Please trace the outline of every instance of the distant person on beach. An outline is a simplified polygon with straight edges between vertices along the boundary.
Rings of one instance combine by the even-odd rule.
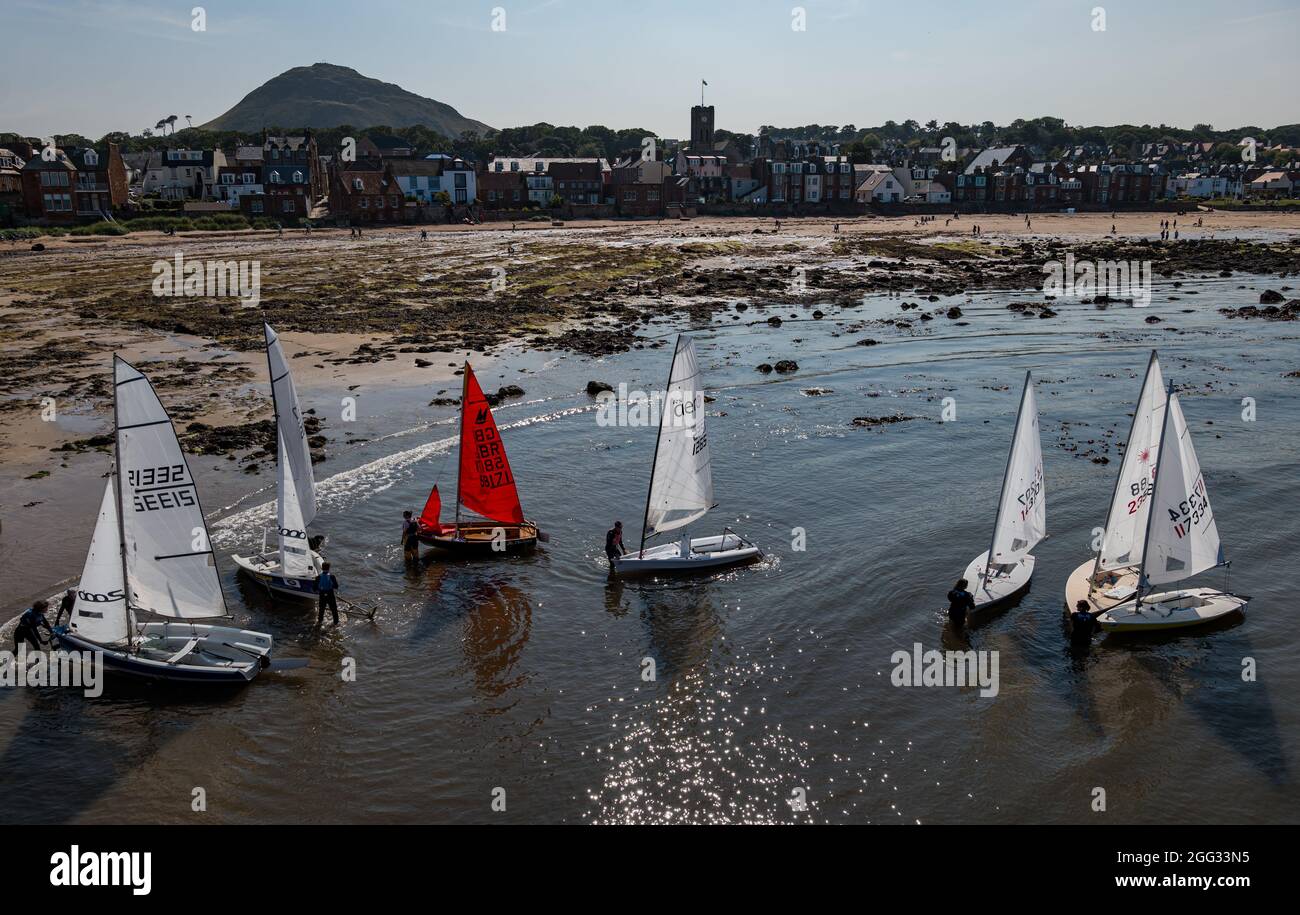
[[[621,521],[615,521],[613,528],[607,531],[605,542],[605,551],[612,570],[616,563],[617,559],[628,552],[622,540],[623,532],[623,525]]]
[[[53,631],[45,615],[49,605],[46,600],[38,600],[21,615],[13,634],[14,644],[14,654],[18,652],[21,643],[26,642],[33,650],[39,651],[43,648],[39,631],[43,628],[52,641]]]
[[[76,599],[76,588],[68,588],[60,603],[54,623],[55,627],[59,625],[65,613],[67,614],[70,623]]]
[[[954,627],[959,630],[964,629],[969,614],[975,610],[974,596],[967,590],[968,582],[965,578],[957,580],[954,588],[947,595],[950,604],[947,612],[949,619]]]
[[[337,577],[330,572],[330,562],[324,562],[321,567],[321,571],[317,579],[317,585],[319,605],[317,626],[322,626],[327,605],[332,613],[333,625],[338,625],[339,621],[337,605],[337,592],[339,585]]]

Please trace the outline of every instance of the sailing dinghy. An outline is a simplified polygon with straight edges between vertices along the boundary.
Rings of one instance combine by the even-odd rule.
[[[1098,555],[1074,570],[1067,581],[1065,592],[1067,611],[1073,611],[1080,601],[1087,600],[1094,614],[1132,599],[1136,594],[1157,463],[1167,397],[1157,353],[1153,350],[1135,409],[1131,428],[1109,509]]]
[[[645,512],[640,549],[617,558],[613,569],[620,575],[706,570],[754,560],[762,556],[759,548],[727,527],[720,535],[692,538],[687,527],[714,508],[709,447],[705,426],[705,402],[693,338],[679,334],[670,371],[668,387],[661,408],[660,424]],[[679,529],[682,535],[675,541],[647,548],[646,540]]]
[[[209,684],[245,683],[267,668],[285,669],[306,664],[305,660],[271,661],[272,637],[264,633],[193,622],[197,620],[229,616],[195,483],[170,419],[147,378],[123,360],[114,358],[116,448],[113,471],[107,483],[69,624],[54,629],[65,650],[102,652],[107,671],[166,681]],[[162,621],[140,621],[141,612],[160,617]]]
[[[312,549],[306,530],[316,515],[315,485],[309,446],[298,399],[288,363],[278,337],[269,324],[264,324],[265,342],[275,415],[277,435],[277,507],[278,549],[267,551],[265,530],[261,553],[251,556],[232,555],[239,570],[268,588],[274,594],[315,600],[322,557]]]
[[[1171,384],[1168,395],[1140,568],[1138,590],[1133,599],[1098,613],[1097,620],[1104,632],[1156,631],[1203,624],[1245,609],[1250,598],[1211,588],[1186,588],[1155,593],[1156,586],[1175,584],[1207,570],[1227,565],[1205,483],[1177,395],[1173,393]]]
[[[1035,393],[1031,373],[1027,372],[997,510],[990,549],[976,557],[968,566],[963,576],[970,584],[977,613],[1009,601],[1027,589],[1034,570],[1035,557],[1029,553],[1046,535],[1045,497],[1042,454]]]
[[[465,556],[483,557],[529,552],[535,548],[539,536],[537,524],[524,518],[514,477],[490,405],[467,361],[463,373],[461,405],[461,431],[458,449],[458,481],[454,523],[445,525],[441,522],[441,499],[437,485],[433,487],[419,519],[419,540],[428,545]],[[462,520],[462,509],[468,509],[485,520]]]

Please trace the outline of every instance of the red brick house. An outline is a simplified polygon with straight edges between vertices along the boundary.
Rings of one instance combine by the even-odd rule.
[[[635,159],[627,159],[614,164],[611,173],[611,188],[618,214],[624,216],[647,217],[664,217],[670,208],[675,210],[681,207],[685,198],[687,178],[673,176],[668,165],[659,161]]]
[[[405,201],[403,193],[388,163],[374,159],[364,159],[354,163],[339,163],[332,175],[330,191],[330,207],[333,218],[346,220],[349,224],[402,223]]]
[[[7,220],[24,209],[21,172],[27,156],[30,156],[30,149],[26,150],[26,155],[20,155],[19,151],[7,148],[0,148],[0,220]]]
[[[604,202],[604,178],[600,160],[593,160],[583,161],[568,161],[554,162],[549,165],[548,172],[553,182],[554,192],[568,204],[579,205],[596,205]]]
[[[520,171],[507,171],[483,170],[477,174],[478,202],[487,210],[512,209],[522,209],[526,204],[529,197],[525,180],[525,173]]]
[[[78,216],[99,217],[125,206],[128,198],[128,184],[126,168],[117,144],[109,143],[106,150],[90,148],[74,149],[69,156],[76,169],[76,181],[74,187],[74,211]]]
[[[20,171],[23,205],[28,217],[55,223],[71,223],[80,218],[100,219],[104,214],[123,207],[127,201],[127,178],[125,165],[117,144],[108,144],[105,149],[79,148],[68,152],[55,148],[48,158],[44,150],[33,150]]]

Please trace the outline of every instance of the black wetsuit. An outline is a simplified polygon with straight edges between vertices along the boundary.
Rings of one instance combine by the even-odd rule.
[[[622,544],[621,531],[612,528],[606,533],[605,548],[605,552],[612,566],[620,556],[627,553],[626,547]]]
[[[40,651],[42,647],[38,631],[43,628],[53,640],[53,632],[50,625],[43,612],[29,607],[20,617],[14,632],[14,653],[16,654],[22,641],[26,641],[33,650]]]
[[[409,521],[404,521],[403,532],[403,546],[405,553],[409,554],[414,553],[418,556],[419,548],[419,541],[418,537],[419,529],[419,523],[414,520]]]
[[[332,612],[333,622],[336,626],[339,623],[336,594],[338,587],[338,580],[332,573],[322,572],[317,580],[319,598],[318,625],[322,624],[327,605]]]
[[[1071,629],[1070,634],[1071,643],[1077,647],[1088,645],[1094,633],[1099,627],[1095,617],[1087,611],[1076,610],[1070,614]]]
[[[66,613],[69,623],[71,623],[73,610],[75,605],[76,597],[75,591],[71,593],[66,593],[62,599],[56,615],[55,625],[59,625]]]
[[[950,604],[948,611],[948,615],[954,626],[961,628],[965,626],[968,613],[973,612],[975,608],[974,596],[968,591],[960,589],[954,589],[947,594]]]

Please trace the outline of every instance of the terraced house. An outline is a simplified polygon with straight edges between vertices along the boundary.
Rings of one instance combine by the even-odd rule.
[[[71,223],[78,220],[101,219],[127,203],[127,182],[126,169],[117,144],[110,144],[103,148],[75,148],[68,152],[61,149],[34,150],[21,169],[24,210],[28,218],[53,223]]]

